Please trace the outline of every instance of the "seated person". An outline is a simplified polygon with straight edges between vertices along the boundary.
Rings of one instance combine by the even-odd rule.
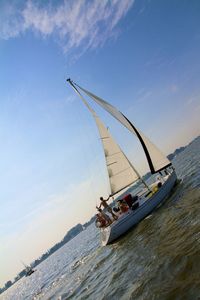
[[[128,204],[129,208],[132,208],[132,206],[138,199],[138,195],[131,196],[133,195],[130,194],[126,194],[128,195],[124,196],[123,200]]]
[[[132,205],[132,210],[136,210],[139,206],[139,202],[137,202]]]
[[[96,218],[95,223],[96,227],[101,228],[101,227],[105,227],[106,225],[106,220],[99,215],[100,214],[96,214]]]
[[[159,189],[162,185],[162,183],[160,182],[158,182],[157,186]]]
[[[132,207],[133,199],[132,200],[132,195],[131,194],[127,194],[127,195],[123,197],[123,200],[127,203],[130,208]]]
[[[113,210],[116,216],[118,217],[121,213],[121,211],[119,207],[113,207]]]
[[[122,213],[124,213],[128,211],[129,209],[129,207],[127,203],[122,199],[121,199],[117,201],[118,203],[118,205]]]
[[[104,212],[103,211],[102,209],[98,209],[99,213],[97,214],[96,215],[96,222],[98,222],[102,225],[100,226],[98,227],[104,227],[110,225],[112,222],[111,218]]]

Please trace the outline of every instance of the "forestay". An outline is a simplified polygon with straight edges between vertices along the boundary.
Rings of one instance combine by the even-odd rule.
[[[153,174],[165,168],[170,165],[171,165],[171,163],[163,153],[139,130],[119,111],[113,106],[104,100],[83,88],[73,82],[73,83],[90,97],[98,104],[104,108],[107,111],[115,118],[125,126],[128,130],[136,135],[140,141],[144,150],[149,166],[151,173]]]

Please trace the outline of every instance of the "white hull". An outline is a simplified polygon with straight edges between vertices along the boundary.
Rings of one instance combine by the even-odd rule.
[[[126,213],[121,216],[120,217],[117,221],[113,222],[110,226],[101,229],[101,235],[102,245],[106,245],[111,243],[125,233],[132,227],[138,223],[154,210],[157,206],[163,202],[169,194],[175,184],[177,179],[175,171],[173,171],[173,172],[168,178],[158,191],[154,194],[135,210],[130,210]]]

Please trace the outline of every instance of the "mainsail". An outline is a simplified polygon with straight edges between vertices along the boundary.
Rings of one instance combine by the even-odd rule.
[[[140,141],[146,156],[149,166],[151,173],[154,174],[171,165],[171,163],[168,159],[150,140],[140,131],[119,111],[113,106],[104,100],[83,88],[73,82],[73,84],[85,93],[91,98],[98,104],[111,114],[111,115],[124,125],[128,130],[136,135]],[[69,82],[72,83],[71,79]]]
[[[78,90],[72,85],[75,90],[78,94],[84,103],[92,114],[96,123],[101,139],[103,147],[109,179],[111,191],[111,197],[115,194],[124,189],[136,181],[140,178],[140,176],[133,166],[129,161],[126,156],[122,151],[118,144],[116,143],[106,127],[97,115],[95,111],[91,108],[87,102],[82,96]]]
[[[99,132],[103,146],[106,162],[109,178],[111,191],[111,195],[113,195],[135,182],[139,177],[135,171],[130,164],[128,160],[122,151],[119,146],[114,140],[111,135],[98,116],[97,116],[94,111],[93,115],[95,119]]]

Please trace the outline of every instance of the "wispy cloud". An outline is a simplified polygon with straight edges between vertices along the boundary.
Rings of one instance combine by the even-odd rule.
[[[136,102],[140,103],[145,102],[152,96],[153,92],[150,90],[144,91],[146,90],[140,90],[137,95],[136,98]]]
[[[85,0],[79,0],[75,1],[71,0],[60,2],[60,4],[55,6],[50,0],[45,6],[42,2],[31,1],[27,1],[21,6],[19,6],[19,2],[13,0],[12,2],[5,1],[1,3],[0,24],[0,39],[8,39],[20,36],[26,32],[31,31],[43,37],[52,37],[59,41],[63,48],[64,52],[68,52],[73,49],[78,49],[81,45],[81,51],[83,52],[89,49],[100,47],[110,38],[116,34],[117,26],[120,21],[127,13],[133,4],[135,0],[113,0],[111,1],[107,0],[101,1],[97,0],[93,1]]]
[[[193,107],[199,107],[200,99],[200,95],[198,94],[191,96],[187,99],[186,100],[185,105],[190,106],[190,105],[195,106]],[[196,105],[197,103],[197,106]]]
[[[173,93],[177,93],[179,90],[179,89],[178,85],[174,84],[173,83],[170,87],[170,91]]]

